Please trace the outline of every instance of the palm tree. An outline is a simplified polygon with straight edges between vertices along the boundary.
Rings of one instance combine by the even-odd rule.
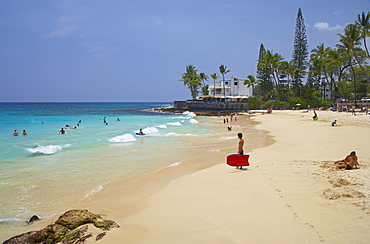
[[[215,95],[215,86],[216,80],[220,78],[217,74],[218,73],[214,73],[210,75],[212,76],[211,77],[214,81],[214,97]]]
[[[257,82],[254,76],[252,75],[248,75],[246,80],[244,81],[244,85],[247,85],[248,89],[251,85],[252,87],[252,94],[253,96],[254,88],[254,87]]]
[[[361,37],[359,29],[356,25],[350,24],[345,27],[344,31],[344,35],[341,34],[337,34],[340,36],[340,40],[341,44],[337,44],[337,47],[342,50],[345,50],[347,54],[349,59],[349,63],[353,74],[354,87],[354,91],[355,103],[356,104],[357,95],[357,91],[356,76],[352,61],[352,52],[356,61],[359,65],[363,73],[367,76],[367,75],[358,59],[357,55],[356,54],[356,45],[360,45],[360,41]]]
[[[197,70],[195,66],[191,65],[187,65],[189,66],[186,66],[186,73],[182,74],[182,78],[181,81],[183,81],[185,86],[187,86],[190,90],[191,95],[194,100],[198,95],[199,91],[200,90],[198,90],[201,85],[201,83],[198,73],[197,75]]]
[[[299,69],[298,67],[294,65],[294,61],[292,60],[288,62],[287,61],[283,61],[280,66],[281,72],[287,76],[288,89],[289,87],[289,90],[291,85],[292,79],[296,74]],[[296,91],[294,91],[294,96],[296,96]]]
[[[350,24],[346,26],[344,31],[344,35],[340,34],[337,34],[340,36],[340,40],[341,44],[336,45],[340,48],[343,48],[348,50],[347,54],[350,51],[352,51],[355,59],[357,63],[360,67],[363,73],[368,77],[368,76],[363,67],[357,55],[356,50],[358,51],[357,46],[361,44],[360,40],[361,38],[361,34],[359,29],[356,25],[352,24]]]
[[[327,74],[327,70],[328,58],[327,60],[329,50],[331,50],[331,48],[325,48],[324,44],[323,43],[317,46],[318,47],[311,51],[311,55],[310,58],[313,59],[317,59],[317,64],[321,66],[319,68],[319,73],[320,79],[322,82],[323,89],[324,93],[324,98],[326,98],[325,94],[326,84],[325,80],[328,81]],[[323,79],[320,78],[323,76]],[[331,90],[331,85],[330,88]]]
[[[336,85],[334,76],[337,76],[338,80],[338,83],[341,87],[343,92],[343,86],[341,86],[341,76],[340,67],[342,66],[343,62],[342,57],[338,51],[337,49],[329,49],[327,53],[326,65],[326,69],[329,74],[330,80],[329,86],[332,93],[336,89]]]
[[[280,65],[283,58],[280,54],[276,53],[271,52],[273,51],[267,50],[264,55],[263,59],[261,60],[259,60],[261,66],[267,69],[270,75],[273,77],[275,84],[277,92],[278,98],[280,101],[280,90],[279,69]]]
[[[361,33],[361,37],[363,38],[364,46],[368,56],[370,57],[370,55],[367,46],[366,37],[370,36],[370,12],[368,12],[366,16],[364,12],[362,12],[362,15],[358,14],[358,18],[356,22],[356,24],[359,28]]]
[[[201,73],[200,72],[199,77],[203,85],[202,89],[202,93],[204,96],[208,95],[209,91],[208,93],[208,88],[209,86],[205,84],[205,80],[206,82],[209,78],[205,73]]]
[[[224,92],[224,96],[226,96],[225,86],[225,82],[224,75],[230,72],[230,70],[227,70],[227,66],[226,66],[222,64],[222,65],[219,66],[219,70],[222,75],[223,79],[223,86]]]

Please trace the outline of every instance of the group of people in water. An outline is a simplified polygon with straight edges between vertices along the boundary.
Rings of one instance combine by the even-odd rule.
[[[80,119],[77,124],[75,125],[77,126],[72,127],[71,125],[67,124],[66,123],[65,128],[73,129],[77,129],[80,125],[82,122]],[[62,127],[58,134],[65,134],[66,132],[63,127]]]
[[[16,131],[18,130],[13,130],[15,131],[11,134],[14,136],[18,136],[20,134]],[[29,134],[25,131],[27,130],[23,130],[22,135],[25,136]]]

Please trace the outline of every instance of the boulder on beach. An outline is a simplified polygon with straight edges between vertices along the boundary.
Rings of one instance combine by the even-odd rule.
[[[93,237],[95,234],[88,232],[89,224],[91,224],[101,230],[107,231],[113,228],[119,228],[118,224],[111,220],[105,220],[99,215],[94,214],[86,210],[69,210],[59,217],[57,221],[53,224],[49,225],[43,229],[38,231],[33,231],[21,234],[4,241],[4,244],[47,243],[49,244],[62,242],[63,243],[84,243],[86,239]],[[101,239],[107,232],[101,232],[95,235],[96,241]]]

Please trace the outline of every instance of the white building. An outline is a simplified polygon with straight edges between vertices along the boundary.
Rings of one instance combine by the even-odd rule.
[[[214,84],[210,84],[209,87],[209,96],[224,97],[222,96],[231,97],[241,97],[239,96],[245,97],[249,97],[253,95],[253,90],[252,86],[248,87],[247,85],[244,85],[244,80],[238,80],[231,76],[231,80],[225,80],[225,87],[222,80]]]

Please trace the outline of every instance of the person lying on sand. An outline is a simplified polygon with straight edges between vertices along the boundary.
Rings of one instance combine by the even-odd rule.
[[[354,168],[359,168],[356,166],[359,166],[358,159],[358,158],[356,155],[355,151],[352,151],[350,154],[345,157],[345,159],[339,160],[334,162],[335,164],[339,163],[338,164],[336,167],[337,170],[342,169],[350,170]]]

